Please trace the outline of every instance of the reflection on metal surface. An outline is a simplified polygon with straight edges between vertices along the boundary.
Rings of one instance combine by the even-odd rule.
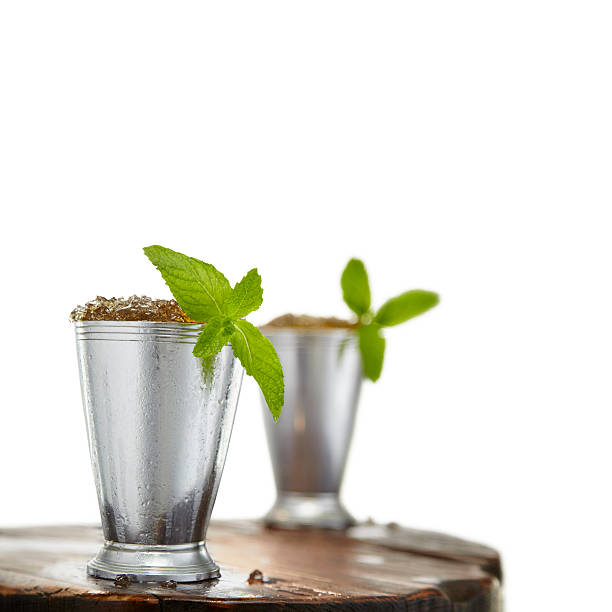
[[[219,570],[208,554],[204,541],[221,476],[231,433],[243,372],[228,345],[216,356],[212,376],[204,377],[201,362],[191,354],[201,325],[173,323],[96,321],[75,323],[82,393],[92,463],[106,544],[88,566],[89,574],[112,579],[123,573],[133,581],[192,581],[219,576]]]
[[[362,378],[361,360],[354,332],[344,329],[330,329],[313,331],[279,330],[264,329],[264,333],[273,343],[282,363],[285,376],[285,401],[279,421],[275,424],[264,407],[264,421],[277,490],[277,502],[264,519],[269,525],[288,528],[300,527],[343,528],[355,522],[339,501],[339,494],[352,435]]]

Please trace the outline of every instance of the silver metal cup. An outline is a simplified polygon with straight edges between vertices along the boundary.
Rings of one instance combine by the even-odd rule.
[[[279,421],[275,424],[269,416],[264,402],[264,421],[277,490],[276,502],[264,519],[267,525],[284,528],[298,528],[305,527],[343,529],[355,522],[340,502],[339,493],[353,431],[362,378],[362,366],[355,333],[349,330],[337,329],[310,331],[263,328],[263,333],[271,340],[282,362],[285,378],[285,401]]]
[[[81,385],[91,458],[106,543],[88,566],[89,575],[113,579],[122,574],[137,582],[170,580],[188,582],[218,577],[219,569],[208,553],[205,544],[206,532],[223,470],[244,370],[235,359],[230,346],[226,346],[216,357],[209,374],[205,374],[200,360],[193,356],[192,350],[201,326],[194,324],[143,322],[84,321],[74,323],[75,328]]]

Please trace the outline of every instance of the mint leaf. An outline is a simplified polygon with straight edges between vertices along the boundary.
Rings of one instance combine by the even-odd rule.
[[[160,272],[176,300],[189,317],[197,321],[206,322],[214,316],[224,314],[224,303],[230,296],[232,292],[231,286],[223,274],[211,265],[158,245],[144,247],[145,254]]]
[[[228,342],[234,331],[232,321],[223,317],[217,316],[210,319],[200,334],[193,350],[193,354],[198,358],[206,359],[217,354]]]
[[[159,270],[181,308],[194,320],[205,323],[193,349],[194,356],[201,358],[205,380],[212,380],[216,354],[231,340],[234,354],[241,362],[247,373],[256,379],[275,421],[279,418],[284,400],[284,383],[282,365],[271,342],[254,326],[241,318],[261,307],[263,296],[261,278],[256,269],[251,269],[239,283],[232,289],[226,277],[212,265],[155,244],[144,249],[145,254]]]
[[[284,388],[283,371],[280,361],[272,344],[259,330],[246,320],[238,320],[233,322],[234,330],[231,341],[235,356],[240,360],[247,374],[253,376],[260,388],[270,411],[276,422],[279,418],[284,400]]]
[[[344,299],[349,307],[358,317],[357,325],[360,350],[364,375],[374,382],[380,377],[384,360],[385,342],[381,328],[396,325],[424,313],[439,303],[439,296],[435,293],[422,290],[416,290],[408,291],[389,300],[374,314],[371,309],[371,298],[368,277],[363,261],[356,259],[351,259],[346,266],[341,278],[341,285]],[[341,344],[340,357],[344,348]]]
[[[342,274],[341,280],[341,284],[344,300],[351,310],[361,317],[363,315],[367,313],[370,307],[371,299],[369,283],[367,273],[364,265],[362,261],[357,259],[351,259],[346,266]]]
[[[380,376],[383,364],[385,347],[385,340],[381,333],[380,327],[375,324],[368,324],[359,328],[359,343],[362,360],[364,375],[372,381],[376,381]]]
[[[241,281],[236,284],[230,296],[225,303],[224,307],[226,315],[232,318],[237,319],[241,318],[258,309],[261,305],[263,301],[263,290],[261,286],[261,278],[256,268],[254,268],[247,273]]]
[[[384,327],[393,326],[402,323],[412,318],[422,314],[435,306],[439,303],[439,296],[435,293],[423,290],[411,290],[388,300],[378,311],[375,316],[375,322]]]

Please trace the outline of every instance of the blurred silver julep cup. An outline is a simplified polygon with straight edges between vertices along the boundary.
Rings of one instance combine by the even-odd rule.
[[[82,393],[91,458],[101,515],[105,544],[88,565],[89,575],[111,579],[123,574],[133,581],[167,581],[187,582],[219,577],[219,569],[206,550],[206,532],[222,474],[243,376],[243,368],[235,359],[230,346],[226,346],[216,357],[210,373],[205,375],[201,361],[191,354],[201,326],[197,324],[109,321],[74,322]]]
[[[362,379],[362,365],[355,332],[348,329],[307,330],[263,327],[262,331],[272,342],[282,363],[285,379],[285,402],[277,425],[270,418],[264,418],[266,432],[277,492],[276,502],[264,519],[269,526],[284,528],[319,528],[342,529],[354,524],[354,520],[340,502],[339,495],[354,425]],[[264,417],[267,409],[264,401]]]

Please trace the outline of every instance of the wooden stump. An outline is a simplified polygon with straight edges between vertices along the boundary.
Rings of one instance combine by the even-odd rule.
[[[101,529],[94,527],[49,527],[0,530],[0,611],[106,611],[121,612],[132,610],[163,611],[230,610],[246,608],[249,612],[272,611],[319,611],[336,610],[497,612],[501,610],[501,568],[499,555],[490,548],[441,534],[407,529],[391,524],[387,526],[364,524],[343,532],[269,530],[251,521],[212,522],[208,535],[209,550],[221,567],[222,577],[217,580],[189,584],[165,585],[156,583],[117,585],[111,581],[87,577],[85,565],[102,543]]]

